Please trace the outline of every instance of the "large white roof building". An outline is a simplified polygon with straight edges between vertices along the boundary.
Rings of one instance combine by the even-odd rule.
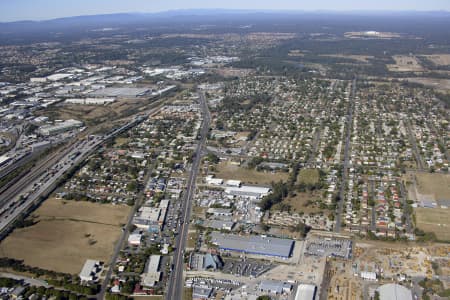
[[[398,284],[390,283],[391,284],[386,284],[379,287],[377,290],[379,292],[380,300],[411,300],[413,299],[411,290],[403,286]]]

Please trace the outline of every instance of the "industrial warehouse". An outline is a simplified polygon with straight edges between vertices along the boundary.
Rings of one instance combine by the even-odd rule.
[[[83,126],[83,122],[77,120],[69,119],[70,120],[60,121],[62,122],[57,122],[53,125],[45,125],[40,127],[38,131],[41,135],[46,136],[54,135],[63,132],[78,128]]]
[[[230,251],[243,252],[249,254],[261,255],[265,256],[280,257],[286,259],[291,256],[294,245],[294,241],[289,239],[285,239],[260,236],[240,236],[229,234],[223,234],[216,232],[211,232],[211,243],[218,245],[221,250]]]

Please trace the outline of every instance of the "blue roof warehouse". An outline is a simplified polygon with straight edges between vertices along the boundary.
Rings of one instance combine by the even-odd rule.
[[[226,234],[215,232],[211,232],[211,243],[218,245],[219,249],[223,250],[241,252],[249,254],[287,258],[291,257],[294,245],[294,240],[259,236],[241,236],[230,234]]]

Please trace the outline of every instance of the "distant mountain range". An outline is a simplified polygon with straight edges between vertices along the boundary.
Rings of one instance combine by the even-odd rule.
[[[384,27],[376,30],[389,30],[392,22],[402,22],[404,26],[413,27],[418,30],[422,29],[418,26],[423,23],[433,24],[435,28],[443,29],[448,25],[450,18],[450,12],[444,11],[432,11],[428,12],[416,11],[328,11],[268,10],[241,10],[219,9],[197,9],[193,10],[177,10],[154,13],[126,13],[78,16],[39,21],[30,21],[0,22],[0,37],[4,40],[21,36],[23,40],[37,38],[38,35],[45,34],[49,35],[63,32],[68,33],[82,33],[88,31],[100,31],[104,28],[126,28],[130,29],[137,28],[142,28],[160,30],[154,28],[169,28],[175,26],[186,29],[195,25],[210,24],[226,26],[248,24],[265,24],[264,30],[271,30],[274,24],[285,24],[289,22],[299,28],[303,28],[311,23],[322,24],[333,27],[346,23],[359,24],[363,29]],[[286,26],[282,28],[278,30],[287,30]],[[304,23],[299,25],[300,20]],[[417,20],[423,22],[418,24]]]
[[[295,15],[354,15],[389,16],[450,16],[450,11],[385,11],[381,10],[377,11],[366,11],[362,10],[348,11],[319,10],[313,11],[289,10],[252,10],[230,9],[188,9],[184,10],[174,10],[152,13],[123,13],[109,14],[87,15],[68,17],[37,21],[33,20],[27,20],[8,22],[0,22],[0,25],[23,25],[52,24],[75,24],[81,22],[97,23],[114,21],[119,23],[130,21],[158,20],[176,17],[185,17],[200,16],[204,17],[211,16],[250,15]]]

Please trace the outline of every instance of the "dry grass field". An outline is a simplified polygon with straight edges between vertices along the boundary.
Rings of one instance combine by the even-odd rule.
[[[426,173],[416,173],[417,186],[419,193],[424,194],[433,194],[436,200],[443,199],[450,200],[450,174]],[[448,216],[450,219],[450,210]]]
[[[192,300],[193,298],[193,289],[191,288],[185,288],[187,287],[183,288],[183,299],[188,300]]]
[[[424,57],[431,61],[431,62],[437,66],[446,66],[450,65],[450,54],[435,54],[433,55],[425,55]]]
[[[119,137],[115,139],[115,144],[113,144],[117,147],[119,147],[128,143],[130,141],[126,138]]]
[[[313,206],[312,202],[321,197],[321,196],[320,192],[315,191],[317,192],[307,192],[303,193],[297,192],[295,196],[284,199],[282,203],[290,205],[292,209],[294,212],[315,213],[321,212],[322,210],[318,207]],[[276,205],[275,204],[274,209],[276,209]]]
[[[114,245],[121,232],[121,227],[125,222],[131,208],[124,206],[105,205],[86,202],[63,201],[49,198],[33,215],[37,224],[32,226],[16,230],[0,244],[0,256],[23,259],[26,264],[46,269],[74,274],[79,272],[86,259],[95,259],[107,262],[113,250]]]
[[[196,245],[197,240],[199,235],[197,231],[194,227],[193,229],[190,229],[188,233],[187,242],[186,248],[189,249],[194,249]]]
[[[450,241],[450,209],[432,208],[415,208],[417,227],[426,232],[434,232],[439,240]]]
[[[272,226],[269,231],[269,234],[277,236],[286,238],[299,239],[301,238],[301,234],[300,233],[295,231],[291,231],[289,228],[285,227]]]
[[[418,60],[415,56],[401,55],[394,55],[393,58],[394,59],[396,63],[387,65],[387,66],[390,71],[399,72],[417,72],[424,71],[424,69],[421,65]]]
[[[274,173],[268,172],[261,172],[234,165],[227,162],[220,162],[217,168],[216,177],[221,178],[225,180],[232,179],[236,180],[240,180],[246,183],[255,184],[269,184],[272,182],[277,182],[281,180],[283,181],[287,181],[289,174],[284,172],[278,172]]]
[[[299,173],[297,178],[297,182],[298,184],[302,183],[307,184],[317,184],[319,181],[319,170],[317,169],[301,169]]]
[[[450,79],[436,78],[430,78],[419,77],[415,78],[405,78],[406,81],[425,85],[426,86],[442,91],[450,91]]]
[[[373,56],[363,55],[355,55],[337,54],[332,54],[328,55],[320,55],[320,56],[336,58],[352,59],[352,60],[363,63],[368,63],[370,62],[369,59],[373,59],[374,58]]]
[[[113,120],[129,115],[127,111],[141,107],[149,103],[149,101],[145,99],[141,99],[122,99],[111,104],[107,105],[87,105],[63,104],[52,106],[42,111],[40,114],[45,115],[51,115],[55,117],[55,119],[71,119],[71,118],[83,121],[87,125],[91,125]]]

